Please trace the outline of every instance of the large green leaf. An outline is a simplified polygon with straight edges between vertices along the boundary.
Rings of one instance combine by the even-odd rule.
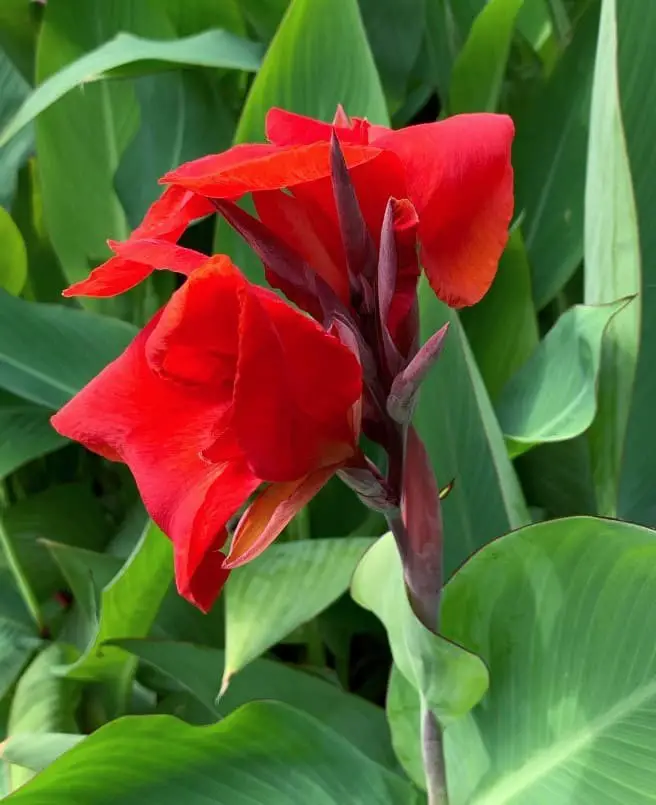
[[[111,713],[121,713],[126,707],[136,666],[135,659],[118,648],[103,645],[106,641],[118,638],[142,637],[148,634],[173,577],[172,549],[169,541],[153,523],[148,523],[141,539],[119,573],[101,590],[99,603],[100,607],[96,632],[82,657],[69,667],[66,676],[80,680],[103,681],[107,690],[106,705]]]
[[[167,677],[173,683],[172,688],[181,688],[197,699],[205,709],[211,722],[225,716],[249,701],[260,700],[276,700],[291,705],[308,713],[347,738],[365,754],[383,765],[394,768],[395,764],[383,711],[369,702],[344,691],[335,685],[312,674],[271,660],[259,659],[251,663],[232,680],[229,688],[217,702],[219,683],[224,663],[224,654],[222,650],[185,643],[149,640],[121,640],[115,642]]]
[[[513,151],[516,182],[516,210],[524,214],[523,231],[533,273],[533,293],[536,305],[539,310],[552,299],[565,284],[581,261],[583,253],[583,206],[590,97],[598,21],[598,6],[593,2],[577,27],[572,42],[542,89],[528,98],[521,94],[515,107],[511,110],[517,131]]]
[[[401,561],[392,535],[389,533],[379,539],[366,554],[358,566],[351,587],[351,595],[361,606],[374,612],[386,628],[395,664],[406,679],[425,699],[432,710],[443,720],[463,715],[479,702],[489,683],[487,670],[478,657],[426,629],[412,611],[405,586]]]
[[[426,44],[427,60],[436,86],[442,98],[446,98],[450,84],[453,65],[467,38],[474,21],[485,5],[485,0],[426,0]]]
[[[483,299],[472,308],[465,308],[459,313],[482,377],[490,397],[494,401],[505,384],[529,357],[539,342],[538,326],[532,298],[530,269],[520,228],[516,228],[512,233],[500,261],[497,273],[490,289]]]
[[[25,0],[5,0],[0,6],[0,47],[10,58],[13,63],[20,71],[26,82],[33,83],[34,65],[34,57],[39,13],[40,9],[33,3],[25,2]]]
[[[656,588],[656,534],[644,528],[620,522],[589,518],[572,518],[528,527],[498,540],[473,557],[447,585],[442,612],[443,633],[480,654],[488,665],[493,683],[479,706],[467,718],[453,723],[446,730],[447,769],[452,805],[581,805],[585,803],[647,805],[656,789],[656,746],[652,738],[656,724],[656,667],[650,615]],[[418,763],[419,741],[412,729],[418,711],[405,692],[396,692],[397,718],[405,722],[392,725],[406,737],[405,749]]]
[[[593,89],[588,150],[585,215],[585,301],[591,304],[609,302],[620,297],[637,294],[640,289],[640,248],[635,203],[621,115],[617,78],[617,37],[615,0],[605,0],[602,7]],[[639,297],[609,323],[602,351],[598,396],[598,413],[589,435],[593,470],[600,514],[616,515],[618,490],[626,432],[638,354],[641,302]]]
[[[450,113],[496,111],[499,100],[516,19],[524,0],[489,0],[475,19],[463,48],[454,64],[451,79],[448,104]]]
[[[325,609],[347,590],[357,563],[373,541],[368,538],[305,540],[275,544],[268,549],[265,555],[235,570],[228,581],[225,591],[226,623],[226,659],[223,685],[227,685],[231,676],[301,625],[309,621]]]
[[[79,700],[79,690],[76,683],[59,678],[54,672],[57,667],[70,659],[70,650],[54,642],[41,652],[32,662],[18,682],[11,705],[8,726],[8,736],[30,733],[66,732],[73,733],[78,731],[74,716]],[[10,766],[10,781],[12,789],[22,785],[33,776],[32,772],[17,766]]]
[[[442,356],[423,384],[416,413],[416,425],[427,448],[441,487],[455,480],[455,485],[443,504],[445,540],[445,568],[447,577],[480,547],[495,538],[530,521],[518,482],[507,453],[501,432],[487,393],[457,314],[438,302],[428,285],[422,281],[420,289],[422,336],[424,340],[448,321],[450,325]]]
[[[253,805],[260,802],[272,805],[342,805],[346,800],[353,805],[412,805],[416,796],[408,783],[367,758],[345,740],[310,717],[281,704],[253,702],[216,725],[202,728],[192,727],[170,717],[159,716],[123,719],[105,726],[55,762],[28,785],[13,795],[13,802],[29,805],[93,805],[110,802],[132,805],[148,800],[166,805],[183,801],[188,805]]]
[[[132,326],[117,320],[75,310],[65,306],[28,303],[0,291],[0,387],[28,400],[54,410],[66,402],[126,347],[136,331]]]
[[[292,0],[266,55],[249,93],[238,127],[237,138],[240,142],[263,139],[265,114],[271,106],[278,106],[325,120],[332,120],[338,104],[342,104],[348,114],[368,117],[372,122],[387,124],[389,120],[381,84],[366,36],[356,0]]]
[[[83,89],[68,93],[38,117],[36,123],[39,164],[43,188],[44,210],[50,236],[68,279],[75,280],[87,275],[90,266],[108,256],[106,238],[125,238],[129,230],[124,211],[114,188],[115,174],[128,147],[139,130],[139,122],[155,108],[158,121],[162,119],[163,110],[150,105],[140,108],[132,80],[87,82]],[[91,0],[78,8],[66,3],[50,3],[46,8],[39,41],[36,78],[42,83],[81,58],[88,58],[88,53],[102,47],[120,33],[127,33],[152,40],[174,40],[178,35],[204,34],[205,38],[194,41],[206,46],[200,60],[216,62],[230,45],[238,44],[226,34],[207,33],[208,22],[212,28],[223,27],[234,15],[226,14],[224,2],[209,4],[204,0],[175,0],[135,3],[130,0],[115,0],[111,3]],[[163,107],[169,110],[168,129],[175,130],[189,143],[188,131],[180,131],[180,125],[189,126],[195,120],[196,96],[185,91],[194,79],[181,81],[174,75],[160,75],[152,77],[159,85],[158,96]],[[145,150],[144,166],[148,194],[154,192],[151,173],[154,158]],[[186,49],[188,45],[163,41],[154,48]],[[180,91],[184,91],[185,114],[180,117]],[[175,141],[161,134],[159,144],[175,145]],[[130,306],[130,300],[103,304]],[[212,42],[223,45],[207,55]],[[140,182],[140,172],[131,178],[135,186]],[[119,46],[126,43],[136,44],[123,38],[117,40]],[[59,31],[71,32],[63,41]],[[249,65],[254,66],[250,50]]]
[[[512,453],[519,454],[537,443],[568,440],[584,432],[593,421],[597,408],[596,394],[597,380],[601,358],[602,338],[611,318],[628,304],[627,300],[619,300],[605,305],[593,306],[575,306],[562,315],[526,362],[509,381],[500,393],[496,407],[501,427],[508,441]]]
[[[55,432],[50,423],[52,411],[42,406],[32,404],[10,394],[0,392],[0,431],[2,438],[0,445],[0,480],[27,462],[53,451],[65,444],[65,440]]]
[[[12,120],[0,133],[0,147],[5,144],[20,130],[58,100],[77,87],[108,78],[106,74],[119,67],[139,62],[158,62],[205,67],[237,69],[254,72],[258,69],[262,50],[258,44],[241,38],[222,30],[211,30],[200,34],[175,40],[151,40],[123,33],[74,61],[44,81],[30,94]]]
[[[0,757],[7,762],[20,766],[31,771],[38,772],[45,768],[60,756],[83,740],[85,736],[74,734],[50,732],[48,733],[25,733],[14,736],[4,743],[0,750]]]
[[[653,427],[653,401],[656,395],[656,376],[653,370],[656,353],[656,229],[653,225],[653,212],[656,201],[656,156],[649,133],[656,127],[656,110],[651,102],[656,90],[656,74],[651,46],[656,25],[656,7],[652,4],[638,5],[622,0],[617,3],[617,27],[619,94],[636,204],[640,241],[640,255],[642,267],[641,289],[640,349],[633,388],[633,396],[624,448],[624,458],[617,511],[620,517],[656,526],[656,501],[650,479],[656,469],[656,434]],[[630,354],[626,360],[633,361]]]

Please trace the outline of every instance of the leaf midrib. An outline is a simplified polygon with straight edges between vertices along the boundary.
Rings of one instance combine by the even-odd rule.
[[[508,805],[516,795],[527,790],[531,786],[589,746],[608,728],[620,722],[627,716],[638,709],[650,699],[656,697],[656,678],[638,688],[615,704],[608,712],[592,720],[586,727],[566,738],[558,741],[548,749],[539,752],[521,767],[511,772],[492,787],[471,801],[470,805]]]

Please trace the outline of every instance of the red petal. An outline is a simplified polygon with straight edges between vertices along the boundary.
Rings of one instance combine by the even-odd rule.
[[[336,465],[321,468],[308,476],[298,481],[274,484],[259,495],[242,516],[234,536],[228,556],[223,567],[231,569],[244,564],[258,556],[270,545],[293,518],[318,492],[334,474],[340,466]]]
[[[271,190],[290,187],[330,175],[329,145],[326,141],[305,146],[280,148],[273,145],[239,145],[221,154],[209,156],[186,164],[164,176],[162,182],[182,186],[213,198],[238,198],[247,193],[260,190]],[[375,158],[381,151],[366,146],[344,145],[343,150],[348,166],[360,165]]]
[[[113,257],[90,272],[87,278],[70,286],[61,293],[65,297],[83,296],[96,297],[111,297],[123,293],[139,284],[152,273],[153,267],[119,257]]]
[[[182,188],[172,187],[166,189],[160,198],[151,205],[141,225],[135,229],[128,241],[122,245],[115,242],[110,244],[116,253],[120,253],[121,257],[113,257],[92,271],[86,279],[74,284],[63,292],[65,297],[77,296],[108,297],[118,295],[136,286],[150,275],[153,269],[165,267],[166,263],[160,262],[160,258],[151,258],[142,252],[137,261],[135,251],[129,252],[132,242],[144,239],[174,242],[179,238],[191,221],[205,216],[214,211],[213,205],[206,199]]]
[[[200,456],[203,448],[211,442],[218,423],[226,414],[226,402],[209,403],[207,396],[190,393],[184,385],[165,380],[150,368],[145,356],[145,344],[159,321],[157,316],[137,337],[126,351],[67,404],[52,420],[57,431],[101,454],[121,458],[131,469],[149,514],[175,544],[177,587],[185,597],[206,609],[217,595],[226,574],[218,570],[220,557],[216,552],[225,539],[224,526],[261,482],[243,460],[213,465]]]
[[[301,256],[333,289],[346,305],[349,301],[349,282],[345,258],[336,218],[332,218],[310,199],[295,198],[279,190],[259,193],[254,194],[254,202],[259,218],[265,226]],[[297,299],[293,288],[282,288],[288,297],[305,308],[303,304]]]
[[[513,208],[513,188],[510,152],[514,129],[511,119],[504,115],[472,114],[452,117],[442,122],[415,126],[391,133],[376,140],[376,146],[392,151],[400,157],[406,172],[407,194],[417,209],[420,219],[421,259],[433,289],[442,300],[455,307],[473,304],[483,296],[493,280],[499,258],[505,245]]]
[[[110,241],[110,247],[119,257],[126,258],[156,269],[167,269],[187,276],[208,261],[208,256],[194,250],[186,248],[165,240],[145,239],[137,239],[131,238],[127,241],[123,242]]]
[[[194,386],[194,393],[228,401],[232,398],[237,363],[239,314],[239,294],[246,281],[227,256],[217,255],[205,260],[204,265],[194,271],[182,287],[172,296],[146,345],[146,355],[151,367],[161,375],[183,384]]]
[[[270,293],[252,287],[243,293],[241,310],[239,359],[234,401],[235,424],[240,443],[254,470],[261,477],[270,481],[287,481],[300,478],[322,465],[336,461],[334,450],[342,450],[339,459],[353,449],[354,438],[351,421],[351,407],[361,395],[361,368],[356,358],[338,339],[322,330],[313,320],[303,315]]]
[[[268,140],[278,146],[299,145],[305,145],[317,142],[329,141],[334,130],[341,142],[364,145],[368,143],[368,122],[355,117],[351,123],[342,110],[342,116],[337,116],[334,124],[327,123],[310,117],[294,113],[278,108],[271,108],[267,114],[266,121],[266,135]]]

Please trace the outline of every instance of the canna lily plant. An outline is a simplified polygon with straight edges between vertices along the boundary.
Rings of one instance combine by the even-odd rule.
[[[231,570],[264,552],[296,514],[336,474],[369,506],[385,515],[401,556],[409,601],[419,621],[437,633],[442,579],[442,532],[440,493],[423,445],[412,425],[413,406],[423,377],[439,356],[446,329],[419,344],[417,284],[422,269],[437,297],[454,308],[480,301],[492,283],[513,212],[511,149],[514,128],[504,115],[473,114],[393,131],[338,112],[332,125],[274,108],[267,117],[267,144],[247,144],[185,164],[162,178],[167,187],[126,242],[110,242],[114,256],[64,293],[68,295],[111,296],[131,289],[155,270],[169,270],[185,276],[181,286],[122,354],[53,417],[55,429],[109,459],[125,462],[133,473],[149,514],[173,542],[178,592],[205,611],[212,606]],[[262,260],[270,289],[253,285],[225,255],[207,256],[177,244],[189,224],[214,212],[224,217]],[[423,755],[430,803],[446,803],[447,793],[440,725],[426,704],[422,712]],[[362,435],[379,446],[385,455],[384,466],[376,466],[360,445]],[[250,195],[256,217],[238,204]]]

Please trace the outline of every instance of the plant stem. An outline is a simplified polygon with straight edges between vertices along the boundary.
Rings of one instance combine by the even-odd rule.
[[[421,704],[421,732],[422,758],[426,777],[428,798],[428,805],[447,805],[448,801],[445,771],[445,763],[442,731],[436,717],[422,697]]]

